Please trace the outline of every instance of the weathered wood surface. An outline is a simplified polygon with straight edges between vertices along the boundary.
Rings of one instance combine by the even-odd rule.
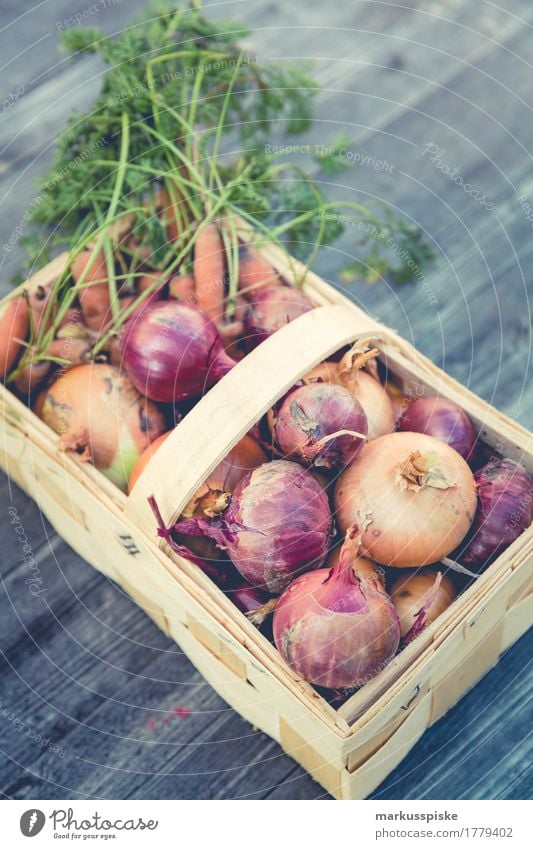
[[[486,1],[383,2],[368,0],[328,5],[249,0],[213,4],[213,14],[243,18],[255,28],[254,45],[263,62],[275,57],[314,57],[324,89],[314,129],[301,143],[327,144],[341,128],[348,128],[354,152],[388,162],[379,170],[361,164],[331,180],[331,193],[349,199],[384,198],[425,228],[439,258],[425,281],[398,289],[381,282],[371,287],[355,283],[348,291],[359,304],[399,331],[434,360],[488,401],[530,427],[533,419],[533,396],[529,390],[532,227],[518,198],[525,195],[533,206],[531,167],[533,84],[533,9],[527,0],[508,0],[504,9]],[[326,795],[276,744],[250,727],[221,701],[181,653],[118,588],[89,568],[58,537],[18,488],[2,477],[0,524],[2,543],[0,793],[10,798],[317,798]],[[32,7],[6,0],[0,9],[1,101],[22,91],[15,104],[3,107],[0,125],[0,285],[4,292],[22,257],[17,245],[4,249],[37,193],[33,183],[51,161],[52,147],[71,109],[87,107],[98,90],[103,67],[92,57],[73,65],[57,54],[58,23],[91,4],[54,0]],[[530,791],[525,753],[528,640],[524,637],[486,678],[420,740],[416,748],[376,792],[375,798],[524,798]],[[341,243],[323,251],[315,268],[337,286],[338,271],[354,253],[358,230],[349,227]],[[7,508],[15,507],[42,575],[44,592],[36,599],[27,589],[28,571]],[[145,5],[139,0],[116,1],[86,20],[111,32],[119,30]],[[488,210],[441,171],[438,159],[487,197]],[[424,151],[431,142],[443,151],[434,163]]]

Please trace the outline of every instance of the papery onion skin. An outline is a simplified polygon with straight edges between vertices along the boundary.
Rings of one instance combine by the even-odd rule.
[[[352,565],[352,569],[363,578],[373,578],[377,580],[385,587],[385,573],[381,566],[366,558],[358,554],[353,560]],[[323,568],[330,569],[338,564],[343,544],[339,543],[330,550],[328,557]]]
[[[457,547],[467,534],[474,516],[476,505],[476,488],[472,472],[461,456],[448,445],[430,436],[405,432],[388,434],[366,444],[356,458],[340,476],[336,485],[334,498],[337,522],[342,533],[356,521],[362,528],[362,553],[381,564],[397,567],[418,567],[439,561]],[[432,480],[433,485],[411,483],[406,479],[405,464],[419,454],[434,466],[434,474],[429,473],[420,478]],[[444,481],[439,480],[439,470],[444,474]]]
[[[231,495],[240,481],[251,471],[257,468],[266,462],[267,458],[265,453],[255,440],[246,434],[229,452],[227,456],[223,459],[200,486],[183,511],[183,517],[190,517],[204,515],[208,517],[217,515],[217,501],[225,495]]]
[[[392,585],[390,594],[399,616],[401,636],[404,643],[408,643],[426,627],[438,618],[442,612],[450,606],[456,596],[454,585],[449,577],[432,569],[428,569],[411,574],[403,575]]]
[[[182,515],[187,518],[196,517],[211,517],[217,515],[217,505],[221,511],[227,506],[228,499],[239,481],[251,470],[259,466],[266,461],[266,454],[250,436],[245,435],[232,449],[200,486],[185,508]],[[223,555],[212,539],[181,534],[180,543],[195,555],[207,561],[219,561]],[[173,431],[163,434],[146,449],[137,462],[130,476],[129,487],[130,492],[147,464],[160,446]]]
[[[476,447],[477,436],[473,426],[466,413],[455,403],[445,398],[439,397],[424,397],[410,402],[401,415],[399,421],[399,430],[412,432],[425,433],[447,443],[459,453],[467,462],[472,456]]]
[[[464,549],[456,557],[465,565],[479,571],[497,558],[533,521],[533,479],[521,465],[509,459],[494,459],[478,470],[474,476],[477,488],[478,502],[475,518]]]
[[[303,379],[304,383],[317,382],[327,382],[334,383],[344,388],[359,401],[366,415],[368,424],[367,432],[369,441],[394,430],[394,411],[390,398],[379,381],[363,369],[355,367],[347,368],[349,351],[338,363],[328,361],[321,363],[306,375]]]
[[[112,365],[94,363],[76,366],[67,370],[49,387],[42,392],[37,401],[35,411],[53,430],[61,436],[60,445],[64,450],[76,451],[82,459],[93,462],[98,469],[121,489],[125,490],[134,465],[150,443],[162,434],[166,428],[165,416],[152,402],[145,399],[139,394],[128,378]]]
[[[274,611],[273,630],[276,647],[293,671],[310,683],[328,688],[348,688],[364,684],[377,674],[393,657],[398,647],[400,635],[398,618],[394,607],[378,579],[363,577],[351,568],[358,558],[358,544],[347,536],[337,567],[306,573],[292,582],[280,598]]]
[[[155,401],[162,402],[181,401],[201,395],[233,367],[236,362],[225,353],[216,326],[199,310],[191,304],[171,300],[152,303],[135,313],[126,324],[121,335],[123,366],[138,391]]]
[[[250,350],[255,347],[286,324],[315,307],[311,299],[300,290],[291,286],[278,285],[264,290],[255,295],[252,302],[246,308],[243,319],[244,325],[246,347]]]
[[[283,401],[275,418],[274,435],[282,451],[289,457],[310,466],[332,470],[340,469],[353,460],[364,443],[367,430],[367,418],[360,403],[341,387],[334,384],[310,383],[291,391]]]
[[[318,568],[325,560],[331,535],[332,521],[327,495],[313,475],[297,464],[287,460],[276,460],[264,464],[246,475],[236,487],[228,507],[217,519],[187,518],[173,526],[177,533],[211,536],[227,553],[238,570],[251,585],[274,594],[281,592],[295,576],[306,570]]]

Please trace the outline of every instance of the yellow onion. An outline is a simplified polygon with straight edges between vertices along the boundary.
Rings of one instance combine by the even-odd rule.
[[[140,395],[127,377],[123,376],[116,367],[106,364],[85,364],[68,369],[49,387],[38,398],[35,411],[61,437],[60,445],[63,450],[76,452],[82,460],[92,462],[102,473],[119,487],[125,490],[133,467],[150,442],[162,434],[166,428],[164,416],[157,406]]]
[[[366,444],[337,482],[334,495],[336,516],[340,528],[344,533],[355,521],[362,529],[362,551],[378,563],[398,567],[421,566],[439,561],[459,545],[469,530],[476,510],[476,488],[473,475],[464,459],[449,445],[428,435],[404,432],[388,434]]]
[[[391,596],[399,617],[401,637],[406,644],[413,639],[428,625],[435,621],[442,612],[450,606],[456,596],[454,586],[450,578],[435,570],[429,569],[400,577],[393,585],[391,589]]]
[[[273,630],[276,647],[286,662],[298,675],[314,684],[328,688],[348,688],[364,684],[380,671],[392,659],[398,647],[400,635],[398,617],[391,601],[380,582],[374,575],[366,576],[357,569],[359,559],[359,539],[356,527],[348,529],[337,565],[330,569],[321,569],[306,573],[292,582],[280,598],[274,611]]]

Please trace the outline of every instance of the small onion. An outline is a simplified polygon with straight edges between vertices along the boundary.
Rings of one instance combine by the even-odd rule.
[[[308,296],[295,287],[281,285],[277,285],[259,292],[245,310],[243,319],[246,338],[246,344],[249,350],[255,347],[279,329],[315,306]]]
[[[335,489],[335,508],[340,530],[344,531],[356,521],[362,529],[362,551],[379,563],[396,567],[421,566],[439,561],[459,545],[469,530],[475,513],[476,491],[473,475],[463,458],[447,444],[425,434],[391,433],[366,444],[356,458],[340,476]]]
[[[418,635],[425,627],[435,621],[438,617],[453,601],[456,595],[453,583],[450,578],[435,570],[426,570],[416,573],[402,576],[393,585],[391,589],[391,596],[399,617],[401,636],[404,643],[408,643]]]
[[[347,688],[364,684],[373,677],[392,659],[398,647],[400,635],[398,618],[394,607],[379,580],[374,577],[365,577],[353,567],[359,560],[359,543],[355,529],[349,529],[337,565],[330,569],[322,569],[304,574],[291,583],[277,603],[274,614],[273,629],[276,647],[293,671],[311,683],[328,688]]]
[[[123,365],[134,386],[149,398],[161,402],[171,402],[185,400],[202,394],[232,368],[236,362],[225,353],[216,327],[200,310],[188,303],[171,300],[160,302],[156,301],[134,313],[123,329],[121,336]]]
[[[359,555],[352,561],[352,569],[362,577],[369,578],[374,578],[380,581],[380,583],[385,587],[385,573],[382,567],[368,559]],[[330,569],[337,565],[339,561],[343,543],[339,543],[331,549],[323,568]]]
[[[139,457],[151,442],[163,433],[166,427],[164,416],[157,406],[140,395],[126,376],[121,375],[117,368],[106,364],[85,364],[70,368],[39,396],[35,411],[55,432],[61,435],[60,444],[62,449],[77,452],[83,460],[92,462],[108,478],[122,489],[126,489],[131,472]]]
[[[490,563],[502,552],[531,524],[533,517],[533,480],[523,467],[510,459],[497,459],[491,461],[476,472],[474,476],[477,488],[478,504],[473,524],[464,551],[457,556],[462,563],[479,570]]]
[[[453,448],[467,461],[471,458],[476,444],[477,436],[472,424],[465,412],[455,403],[445,398],[437,397],[428,397],[414,400],[408,405],[402,413],[399,420],[399,430],[427,434],[445,442]]]
[[[346,353],[338,363],[329,361],[320,364],[316,367],[303,378],[304,383],[317,382],[328,382],[340,385],[359,401],[366,415],[368,423],[368,439],[372,440],[387,433],[392,432],[394,427],[394,412],[390,398],[378,379],[363,369],[378,353],[378,349],[372,349],[358,344]]]
[[[294,462],[277,460],[262,465],[245,476],[237,485],[226,509],[214,518],[197,517],[180,521],[173,528],[174,532],[213,538],[219,547],[226,551],[238,570],[249,583],[260,588],[266,588],[272,595],[281,592],[296,575],[306,570],[317,568],[325,561],[331,534],[332,522],[327,495],[314,476]],[[168,538],[168,531],[160,528],[159,534]]]
[[[352,461],[364,443],[367,431],[367,421],[366,416],[360,404],[348,391],[337,385],[321,383],[310,383],[291,391],[283,401],[274,421],[274,435],[282,451],[289,457],[309,465],[330,470],[339,469]]]

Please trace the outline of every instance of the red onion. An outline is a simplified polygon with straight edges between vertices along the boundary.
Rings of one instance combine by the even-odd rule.
[[[491,461],[477,471],[474,476],[478,495],[478,506],[472,527],[464,550],[456,556],[461,562],[479,570],[494,560],[531,524],[533,516],[533,480],[523,467],[510,459],[497,459]]]
[[[138,390],[152,400],[163,402],[179,401],[200,395],[214,384],[233,367],[236,362],[225,353],[216,326],[199,310],[188,303],[173,301],[152,302],[132,316],[122,331],[123,367]]]
[[[345,688],[362,685],[373,677],[392,659],[399,645],[400,633],[398,617],[393,604],[377,578],[364,576],[352,567],[359,557],[359,541],[355,527],[348,530],[338,564],[329,570],[323,569],[307,573],[293,581],[278,601],[274,614],[273,629],[276,647],[289,666],[300,676],[314,684],[329,688]]]
[[[387,393],[377,377],[366,370],[375,365],[375,358],[379,353],[378,348],[372,348],[369,344],[358,342],[344,355],[339,362],[326,361],[318,365],[303,378],[304,383],[317,382],[327,382],[340,385],[359,401],[366,415],[368,424],[368,440],[373,439],[392,431],[394,426],[394,413],[391,401]]]
[[[348,391],[337,385],[324,383],[310,383],[292,390],[283,401],[274,421],[274,435],[282,451],[292,458],[313,466],[328,469],[339,469],[352,461],[364,443],[367,432],[367,420],[361,404]]]
[[[211,579],[237,607],[242,612],[249,615],[250,620],[256,624],[261,624],[268,613],[268,606],[273,600],[266,594],[244,581],[232,564],[228,562],[222,562],[214,564],[200,559],[194,560]],[[259,611],[256,617],[254,618],[255,611]]]
[[[208,536],[215,540],[219,548],[225,550],[242,576],[255,587],[266,588],[272,595],[281,592],[296,575],[306,570],[318,568],[326,557],[331,534],[332,522],[327,495],[314,476],[294,462],[277,460],[264,464],[247,474],[236,487],[225,511],[214,518],[196,517],[179,521],[173,528],[174,532],[197,536]],[[169,532],[159,528],[159,534],[167,537]]]
[[[259,292],[245,310],[244,317],[244,327],[246,335],[246,344],[249,350],[255,347],[283,326],[306,312],[314,308],[315,304],[300,290],[292,286],[277,285]]]
[[[419,566],[437,562],[454,550],[466,536],[475,515],[476,495],[474,477],[464,459],[448,445],[428,435],[412,433],[391,433],[367,443],[347,469],[340,476],[335,487],[335,508],[340,530],[345,532],[355,521],[362,529],[362,553],[381,564],[398,567]]]
[[[467,461],[471,458],[476,444],[477,436],[472,424],[465,412],[455,403],[445,398],[439,397],[429,397],[415,400],[408,404],[402,413],[399,420],[399,430],[412,432],[425,433],[447,443],[453,448]]]

